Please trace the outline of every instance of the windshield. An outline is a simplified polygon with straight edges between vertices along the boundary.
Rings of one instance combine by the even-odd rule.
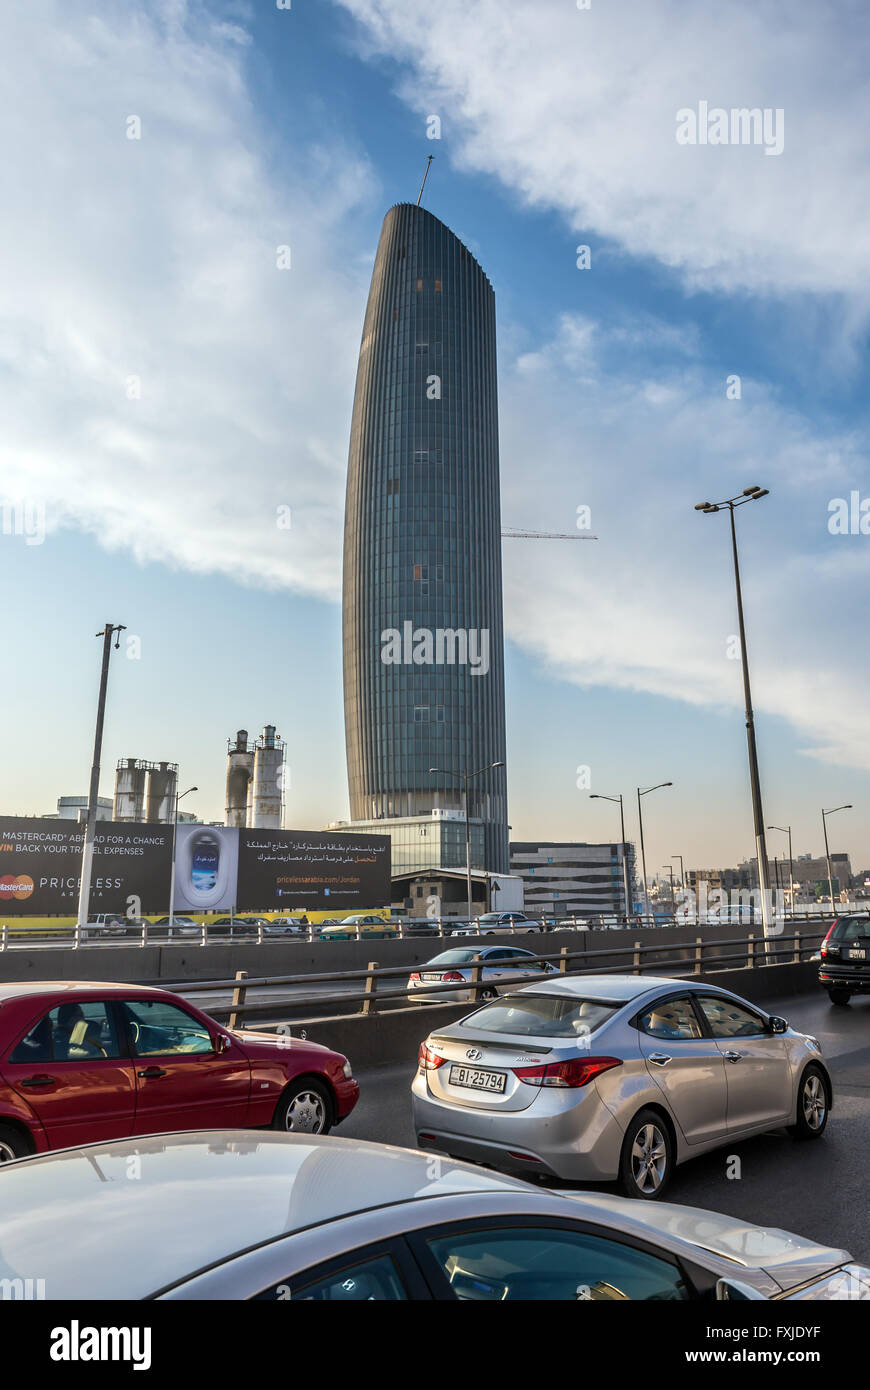
[[[617,1003],[552,995],[534,994],[525,991],[520,995],[505,998],[487,1005],[462,1021],[477,1030],[521,1036],[560,1037],[575,1037],[593,1032],[615,1014],[622,1005]]]

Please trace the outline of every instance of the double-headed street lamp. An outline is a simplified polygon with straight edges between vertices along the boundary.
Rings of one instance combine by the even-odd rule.
[[[473,772],[457,772],[433,767],[428,770],[430,774],[435,773],[463,781],[464,785],[465,829],[466,859],[467,901],[467,915],[469,926],[472,919],[472,895],[471,872],[470,837],[469,782],[475,778],[490,770],[504,766],[503,761],[495,761],[490,764]]]
[[[822,815],[825,849],[832,913],[835,914],[832,868],[826,826],[826,817],[841,810],[848,809],[852,809],[852,804],[847,804],[828,810],[822,809]]]
[[[627,847],[625,833],[624,810],[622,793],[615,796],[600,794],[590,794],[590,799],[605,799],[619,804],[623,868],[623,883],[625,914],[626,925],[633,908],[627,857]]]
[[[708,502],[697,504],[695,510],[711,514],[725,509],[729,512],[739,625],[739,636],[742,664],[751,789],[759,880],[762,900],[762,920],[765,939],[772,935],[769,869],[767,854],[758,764],[742,601],[735,518],[734,514],[737,507],[764,498],[770,491],[753,484],[736,496],[715,504]]]
[[[187,795],[198,790],[198,786],[192,786],[180,793],[176,790],[174,803],[170,890],[169,913],[169,925],[170,933],[174,923],[174,907],[176,872],[176,848],[179,802]]]
[[[794,887],[793,866],[792,843],[792,829],[790,825],[787,827],[782,827],[774,825],[768,825],[767,830],[775,830],[788,835],[789,859],[789,887],[790,911],[794,914]]]
[[[669,781],[645,789],[637,788],[637,796],[639,831],[639,836],[641,852],[644,900],[647,920],[650,916],[650,906],[647,882],[642,816],[641,798],[646,795],[660,788],[673,786],[673,782]]]

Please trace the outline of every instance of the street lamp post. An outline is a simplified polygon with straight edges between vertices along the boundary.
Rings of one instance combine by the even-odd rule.
[[[192,786],[180,794],[176,789],[174,805],[171,869],[169,905],[169,927],[170,933],[174,924],[174,908],[176,873],[176,849],[178,818],[178,809],[180,800],[190,793],[198,790],[197,786]]]
[[[490,764],[473,772],[458,772],[432,767],[429,772],[452,777],[462,781],[464,786],[465,834],[466,858],[467,914],[469,926],[472,918],[472,894],[471,871],[470,837],[469,782],[475,778],[490,770],[504,766],[503,761],[495,761]]]
[[[120,646],[120,633],[126,626],[106,623],[102,632],[95,635],[103,638],[103,648],[93,755],[80,879],[77,922],[79,932],[86,927],[89,916],[89,906],[99,789],[101,753],[112,637],[117,633],[115,650]]]
[[[672,911],[672,917],[675,923],[675,903],[674,880],[674,875],[673,864],[671,863],[662,867],[669,872],[670,886],[670,891]]]
[[[619,804],[620,812],[621,841],[622,845],[623,877],[624,904],[625,910],[625,921],[627,926],[632,907],[631,892],[627,856],[627,847],[625,833],[624,810],[622,793],[615,796],[600,794],[590,794],[590,799],[605,799]]]
[[[788,835],[789,859],[789,893],[790,909],[793,916],[794,912],[794,898],[795,894],[793,870],[792,837],[792,829],[790,825],[787,827],[782,827],[774,825],[768,825],[768,830],[775,830]]]
[[[740,494],[717,504],[706,502],[695,505],[696,510],[711,514],[727,508],[730,520],[738,615],[750,776],[759,881],[762,900],[762,920],[765,939],[773,935],[770,907],[770,880],[764,824],[747,651],[734,510],[739,506],[761,499],[770,491],[753,484]]]
[[[822,809],[822,816],[825,850],[831,903],[832,915],[836,915],[835,911],[832,868],[830,856],[826,824],[826,817],[844,809],[852,809],[852,804],[846,804],[829,810]]]
[[[648,892],[642,817],[641,798],[655,790],[665,787],[669,787],[674,784],[669,781],[644,789],[637,787],[637,796],[639,831],[642,865],[644,901],[647,920],[650,916],[650,905]]]

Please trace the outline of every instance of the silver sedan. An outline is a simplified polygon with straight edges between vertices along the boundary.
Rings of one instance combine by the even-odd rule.
[[[496,998],[502,990],[516,987],[518,981],[538,979],[547,975],[558,975],[558,968],[548,962],[539,962],[535,954],[527,950],[502,946],[476,947],[455,947],[443,952],[411,973],[408,982],[408,996],[416,1003],[472,1003]],[[471,982],[473,962],[478,956],[481,962],[481,982],[484,987],[476,993],[460,986]],[[446,988],[455,983],[459,988]]]
[[[419,1145],[512,1172],[579,1181],[619,1181],[629,1197],[661,1197],[677,1164],[712,1149],[785,1125],[799,1139],[818,1139],[824,1132],[832,1102],[832,1082],[818,1041],[793,1029],[784,1021],[716,986],[666,978],[601,976],[546,980],[489,1003],[458,1022],[434,1031],[420,1047],[418,1071],[412,1084],[414,1127]]]
[[[129,1139],[5,1164],[0,1189],[0,1259],[5,1299],[248,1300],[295,1303],[326,1302],[438,1300],[679,1301],[729,1299],[870,1301],[870,1269],[853,1263],[848,1252],[706,1211],[664,1204],[641,1204],[610,1196],[548,1192],[512,1178],[406,1149],[352,1140],[243,1131],[217,1131]],[[141,1181],[129,1181],[133,1169],[141,1170]]]

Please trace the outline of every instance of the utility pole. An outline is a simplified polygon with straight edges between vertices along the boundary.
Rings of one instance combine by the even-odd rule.
[[[612,796],[601,794],[590,794],[590,799],[604,799],[618,803],[620,810],[620,819],[624,898],[625,918],[625,925],[628,925],[633,906],[627,857],[627,848],[625,832],[623,797],[621,793],[616,796]]]
[[[113,625],[107,622],[103,631],[95,635],[104,639],[93,757],[90,783],[85,838],[83,847],[77,922],[79,931],[88,924],[89,906],[99,789],[101,752],[112,636],[117,633],[115,648],[119,648],[121,631],[126,630],[125,625]]]

